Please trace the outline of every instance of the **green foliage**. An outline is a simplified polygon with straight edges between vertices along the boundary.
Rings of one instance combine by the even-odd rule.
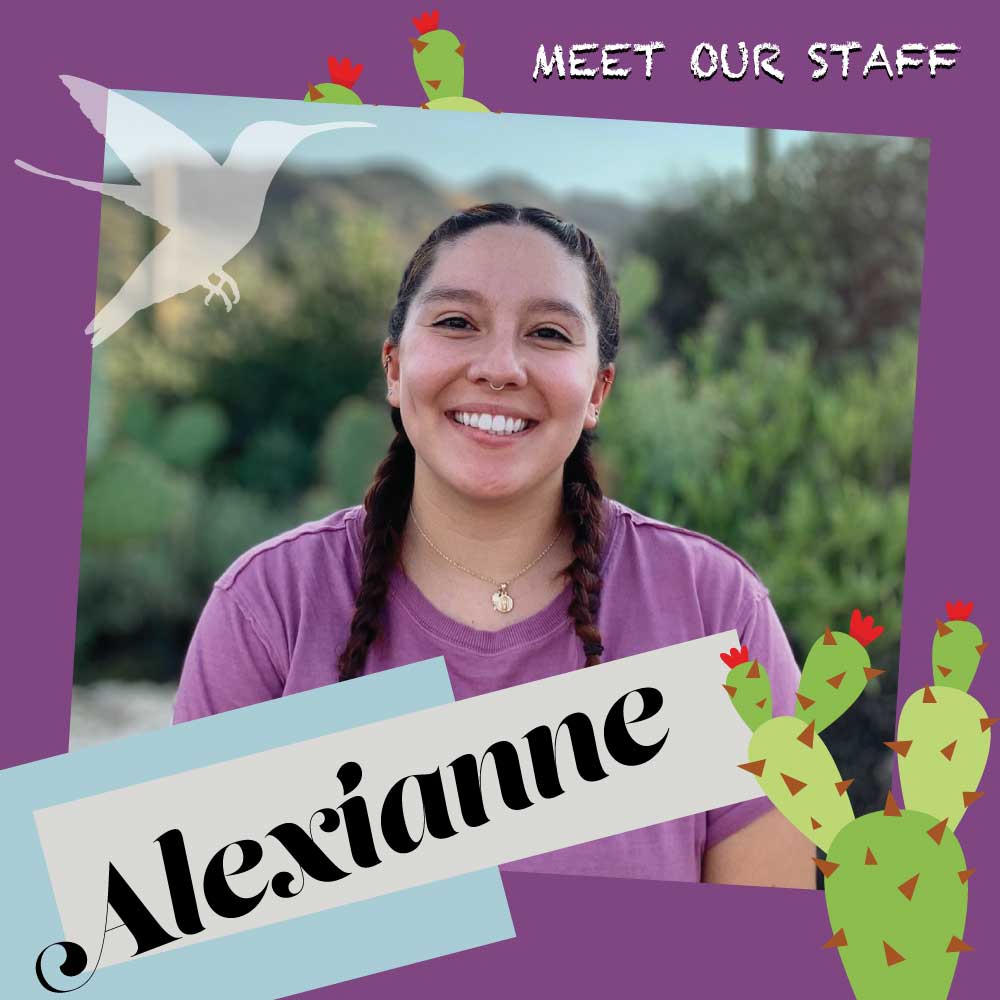
[[[727,345],[736,345],[748,323],[762,323],[771,345],[788,347],[807,339],[822,366],[837,364],[855,352],[874,356],[891,342],[894,329],[903,326],[915,330],[919,307],[928,148],[922,139],[905,144],[878,137],[815,136],[772,165],[767,186],[754,197],[747,197],[745,181],[723,178],[706,181],[691,203],[654,208],[636,239],[638,248],[657,262],[664,281],[654,314],[669,343],[678,348],[686,335],[704,325],[712,312]]]
[[[323,483],[333,490],[339,506],[348,506],[360,503],[370,483],[377,463],[385,453],[394,433],[386,406],[374,404],[365,398],[355,397],[343,402],[330,419],[318,444],[318,453]]]

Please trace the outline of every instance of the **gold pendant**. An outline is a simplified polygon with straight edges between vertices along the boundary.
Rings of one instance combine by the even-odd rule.
[[[498,590],[492,596],[492,604],[495,611],[504,614],[509,613],[513,607],[513,601],[507,591],[507,583],[501,583]]]

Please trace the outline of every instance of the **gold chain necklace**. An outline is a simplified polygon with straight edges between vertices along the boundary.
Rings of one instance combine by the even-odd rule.
[[[502,614],[507,614],[512,610],[514,605],[513,600],[508,591],[510,585],[536,565],[553,547],[562,534],[562,528],[540,554],[507,581],[499,581],[493,578],[481,575],[454,560],[437,547],[422,528],[419,523],[411,508],[410,515],[418,531],[430,547],[448,563],[467,574],[498,587],[491,597],[492,605],[495,611]]]

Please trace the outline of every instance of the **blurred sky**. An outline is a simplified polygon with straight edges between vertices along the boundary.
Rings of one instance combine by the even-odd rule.
[[[222,160],[242,127],[258,119],[303,122],[354,120],[373,122],[378,128],[347,130],[314,136],[303,142],[286,163],[299,170],[337,170],[372,163],[404,163],[433,179],[463,186],[495,173],[520,174],[558,195],[577,192],[615,196],[637,203],[686,186],[705,175],[747,168],[750,133],[743,128],[530,115],[427,111],[411,107],[314,105],[301,101],[130,91],[120,92],[173,122]],[[804,140],[810,132],[775,131],[775,148],[779,153]],[[121,169],[117,156],[106,150],[105,170]]]

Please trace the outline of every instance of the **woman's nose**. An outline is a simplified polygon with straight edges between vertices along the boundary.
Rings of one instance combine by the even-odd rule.
[[[489,383],[496,387],[505,386],[518,387],[527,383],[527,374],[515,334],[496,332],[484,340],[482,352],[469,366],[469,377],[473,382]]]

